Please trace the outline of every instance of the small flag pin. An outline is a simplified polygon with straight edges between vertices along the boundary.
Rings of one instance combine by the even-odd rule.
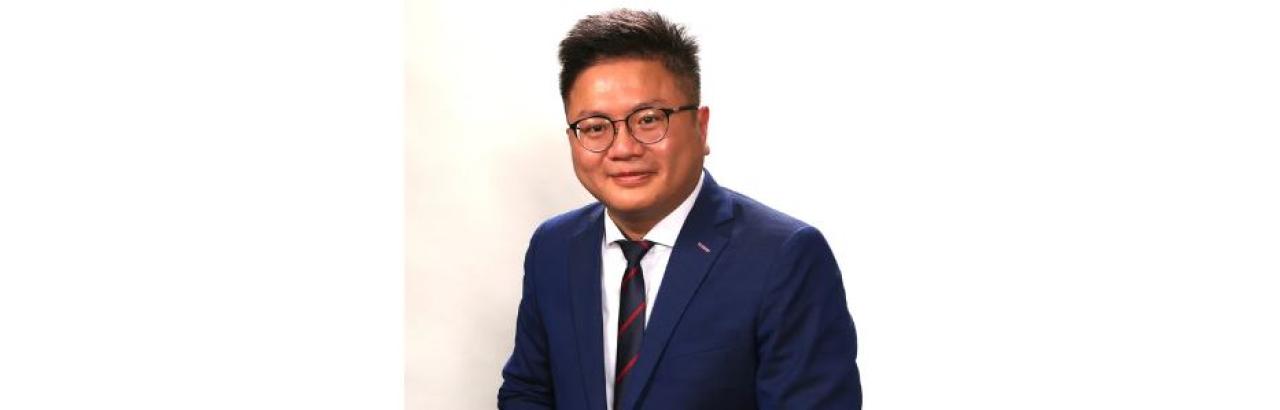
[[[705,245],[701,242],[698,242],[697,245],[700,249],[706,253],[710,253],[710,249]]]

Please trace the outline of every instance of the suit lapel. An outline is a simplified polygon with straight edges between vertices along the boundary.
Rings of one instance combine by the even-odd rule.
[[[732,218],[732,205],[724,192],[707,173],[703,183],[703,187],[674,245],[658,295],[644,333],[644,337],[637,362],[628,379],[626,391],[633,392],[624,398],[622,409],[634,409],[640,397],[644,395],[651,376],[689,302],[728,241],[728,236],[717,227]],[[598,306],[599,273],[597,268],[596,277]]]
[[[578,347],[580,369],[589,407],[593,409],[605,409],[603,344],[604,340],[602,327],[601,300],[601,242],[603,238],[603,207],[598,207],[594,212],[590,212],[583,228],[571,238],[569,257],[568,288],[571,294],[574,325]]]

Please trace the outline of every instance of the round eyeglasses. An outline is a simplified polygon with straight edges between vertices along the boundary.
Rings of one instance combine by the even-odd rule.
[[[605,151],[613,144],[619,129],[613,125],[618,122],[625,122],[629,134],[637,141],[643,144],[652,144],[662,141],[667,133],[669,122],[669,117],[675,113],[697,109],[699,105],[686,105],[674,108],[658,108],[654,107],[637,109],[622,120],[614,120],[602,115],[584,118],[569,124],[569,131],[573,133],[584,149],[596,153]]]

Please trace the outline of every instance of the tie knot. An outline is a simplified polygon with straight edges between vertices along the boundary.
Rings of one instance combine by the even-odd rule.
[[[630,265],[638,264],[641,259],[644,255],[654,244],[652,241],[645,240],[639,241],[619,240],[616,242],[620,245],[629,266]]]

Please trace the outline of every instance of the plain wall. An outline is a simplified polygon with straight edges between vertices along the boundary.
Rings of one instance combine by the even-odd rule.
[[[868,409],[994,408],[1275,408],[1278,371],[1275,280],[1280,239],[1276,113],[1280,111],[1275,15],[1255,3],[1077,2],[855,2],[839,8],[801,2],[749,4],[673,2],[635,4],[685,24],[702,45],[703,104],[711,108],[709,169],[722,184],[817,226],[828,237],[843,270],[848,299],[860,336],[860,363]],[[538,222],[592,200],[573,177],[557,84],[556,44],[578,18],[617,6],[606,2],[408,2],[406,11],[407,155],[406,400],[410,409],[493,409],[502,367],[512,347],[524,248]]]

